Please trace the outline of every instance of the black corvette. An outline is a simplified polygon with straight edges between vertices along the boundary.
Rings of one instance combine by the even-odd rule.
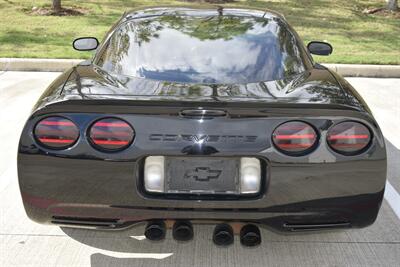
[[[95,229],[123,229],[134,224],[147,222],[145,236],[153,241],[163,239],[167,228],[172,227],[174,239],[189,240],[193,235],[192,223],[216,223],[213,239],[217,245],[232,244],[234,232],[240,234],[243,245],[257,245],[260,241],[259,226],[285,231],[364,227],[373,223],[377,216],[383,196],[386,177],[386,154],[383,136],[368,107],[352,86],[336,73],[314,62],[310,54],[329,55],[333,48],[325,42],[310,42],[306,48],[299,37],[282,16],[270,11],[226,9],[154,8],[126,13],[109,32],[101,44],[94,37],[80,38],[72,43],[76,50],[97,50],[92,60],[84,62],[66,71],[53,82],[38,101],[22,132],[18,156],[18,171],[21,194],[28,216],[36,222]]]

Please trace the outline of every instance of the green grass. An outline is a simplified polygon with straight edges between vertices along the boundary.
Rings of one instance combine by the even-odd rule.
[[[305,42],[312,40],[326,40],[334,46],[334,53],[328,57],[317,57],[317,61],[328,63],[394,64],[400,64],[400,19],[393,16],[387,17],[361,14],[364,8],[382,6],[385,2],[381,0],[338,0],[334,1],[312,0],[274,0],[270,1],[258,0],[249,0],[245,1],[237,0],[232,5],[240,7],[256,8],[263,9],[268,8],[282,13],[298,32]],[[77,37],[84,36],[95,36],[101,39],[113,23],[121,16],[124,11],[142,6],[157,5],[187,5],[192,3],[183,1],[153,0],[132,1],[112,0],[62,1],[64,6],[77,6],[87,10],[88,14],[84,16],[66,16],[62,17],[29,15],[23,9],[30,9],[34,6],[40,7],[51,4],[50,0],[43,1],[27,0],[0,0],[0,57],[58,58],[88,58],[92,54],[73,51],[71,44],[72,40]]]

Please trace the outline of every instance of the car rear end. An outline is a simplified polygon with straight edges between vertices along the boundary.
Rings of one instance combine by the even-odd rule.
[[[350,108],[325,105],[279,105],[227,103],[221,109],[219,104],[202,104],[201,115],[192,109],[201,103],[186,103],[183,107],[171,104],[136,102],[115,105],[115,101],[100,100],[89,104],[70,101],[53,104],[34,113],[23,130],[19,150],[18,163],[20,186],[25,207],[29,217],[38,222],[103,229],[123,228],[134,223],[158,219],[167,220],[190,220],[244,222],[258,223],[281,230],[299,230],[342,227],[362,227],[371,224],[376,218],[382,198],[386,173],[386,157],[383,137],[376,123],[368,113]]]

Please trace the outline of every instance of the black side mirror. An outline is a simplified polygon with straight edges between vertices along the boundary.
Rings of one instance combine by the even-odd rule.
[[[333,47],[328,43],[319,41],[311,41],[307,46],[308,51],[312,54],[326,56],[330,55],[333,51]]]
[[[78,51],[89,51],[94,50],[98,47],[99,43],[99,41],[94,37],[82,37],[74,40],[72,46],[73,44],[73,48]]]

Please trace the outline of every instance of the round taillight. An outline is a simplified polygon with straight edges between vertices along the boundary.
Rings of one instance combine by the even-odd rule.
[[[361,123],[348,121],[340,123],[332,127],[328,132],[327,137],[327,141],[330,147],[335,151],[341,154],[348,155],[353,155],[358,154],[364,151],[370,143],[371,139],[371,133],[369,129]]]
[[[37,141],[42,145],[49,148],[54,149],[64,149],[73,145],[77,140],[79,136],[79,130],[77,126],[70,120],[62,117],[57,116],[48,117],[43,119],[36,124],[34,131],[34,135]]]
[[[315,147],[317,139],[317,134],[313,127],[308,124],[304,122],[298,121],[293,121],[282,124],[275,129],[272,136],[273,142],[278,149],[284,153],[295,156],[300,156],[311,151]]]
[[[114,151],[121,150],[129,146],[133,140],[135,134],[133,128],[126,122],[120,119],[112,118],[105,118],[107,119],[102,119],[94,123],[90,128],[89,137],[92,144],[101,149],[109,151]]]

